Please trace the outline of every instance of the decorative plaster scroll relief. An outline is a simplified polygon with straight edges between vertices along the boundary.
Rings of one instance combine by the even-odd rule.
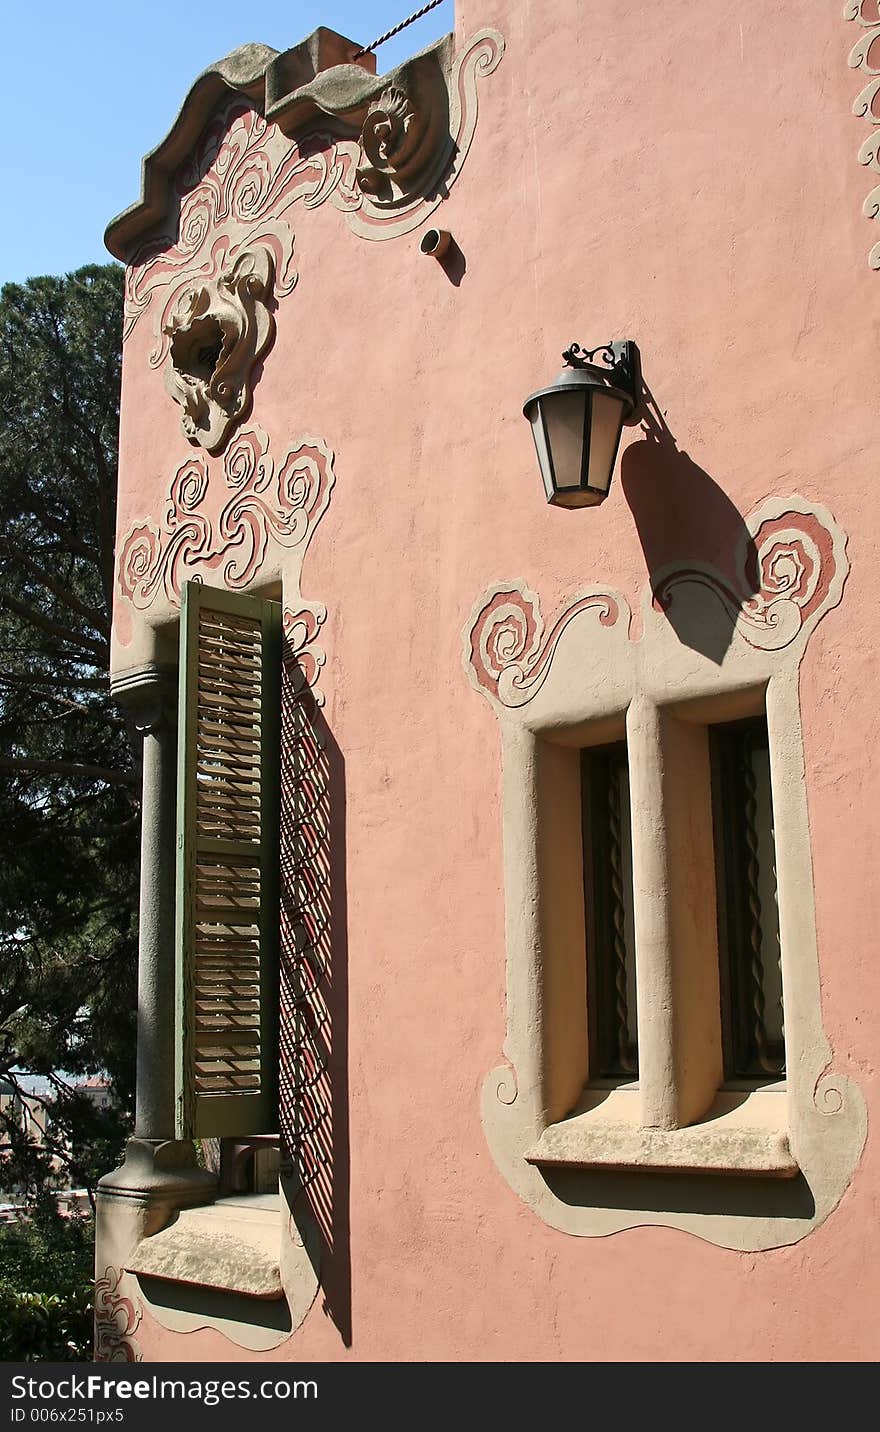
[[[491,587],[475,607],[465,639],[466,669],[473,685],[505,706],[518,707],[529,701],[540,688],[547,674],[560,637],[572,620],[583,612],[593,610],[602,627],[614,627],[623,616],[629,624],[630,612],[623,598],[608,589],[596,589],[577,598],[563,610],[546,638],[538,597],[520,582]]]
[[[169,351],[171,317],[185,291],[201,283],[216,282],[244,253],[265,249],[272,258],[274,297],[290,294],[298,278],[292,266],[294,234],[285,217],[289,208],[297,202],[316,207],[343,176],[334,165],[334,155],[290,145],[275,125],[269,125],[249,104],[237,98],[228,102],[206,129],[198,148],[176,174],[175,188],[180,208],[176,239],[166,234],[149,240],[137,250],[126,270],[124,338],[128,337],[156,295],[164,299],[157,320],[157,341],[148,361],[154,369],[163,363]]]
[[[295,608],[285,607],[282,620],[287,656],[295,662],[300,686],[310,688],[316,706],[323,707],[325,700],[324,693],[316,688],[320,672],[326,660],[326,654],[316,642],[316,637],[327,616],[327,609],[322,603],[304,603]]]
[[[346,212],[350,227],[362,238],[381,240],[407,234],[420,225],[447,196],[460,173],[474,137],[478,115],[478,79],[492,74],[502,59],[505,43],[499,32],[488,29],[474,35],[456,59],[448,80],[447,115],[433,99],[428,103],[421,88],[406,94],[395,86],[388,87],[370,107],[363,122],[358,145],[357,196],[353,204],[343,184],[333,193],[332,203]]]
[[[312,97],[309,115],[325,113],[339,129],[348,127],[353,137],[314,131],[292,139],[240,97],[231,98],[207,127],[189,161],[178,170],[172,186],[179,205],[177,233],[150,238],[133,253],[126,271],[124,338],[128,337],[155,297],[162,299],[151,366],[159,367],[170,349],[169,325],[185,291],[222,278],[243,254],[265,248],[273,259],[275,297],[289,295],[298,280],[293,265],[294,234],[289,221],[294,205],[315,209],[329,199],[361,237],[388,239],[416,228],[444,198],[460,172],[474,135],[478,110],[477,78],[491,74],[501,60],[505,44],[498,32],[486,30],[474,36],[452,66],[444,108],[424,107],[422,89],[414,83],[412,93],[390,85],[373,100],[365,99],[353,124],[345,109],[331,111],[329,98]]]
[[[233,591],[246,589],[263,564],[270,541],[303,554],[313,531],[327,507],[335,478],[332,453],[320,438],[304,437],[277,463],[270,454],[267,435],[256,427],[237,434],[226,449],[222,466],[223,494],[210,494],[209,463],[200,455],[189,459],[175,472],[160,525],[146,520],[133,525],[121,541],[117,571],[118,591],[135,608],[146,610],[160,593],[174,606],[179,605],[183,581],[191,577],[212,578]],[[315,607],[304,641],[306,649],[322,618]]]
[[[107,1266],[103,1276],[95,1280],[95,1362],[142,1362],[143,1356],[134,1335],[142,1316],[142,1306],[137,1298],[126,1297],[117,1290],[125,1275],[122,1269]]]
[[[501,62],[505,43],[498,31],[486,30],[474,36],[456,60],[449,82],[448,119],[435,104],[421,106],[396,86],[391,86],[371,105],[361,129],[358,183],[363,199],[348,215],[352,229],[363,237],[379,239],[407,233],[422,223],[446,196],[461,169],[473,139],[478,115],[477,77],[489,76]]]
[[[845,535],[826,508],[810,505],[798,497],[767,501],[749,520],[735,557],[735,584],[728,584],[718,572],[705,565],[666,568],[653,575],[654,601],[659,610],[670,611],[677,591],[689,584],[702,585],[715,594],[727,611],[740,635],[753,647],[769,651],[781,650],[799,637],[807,638],[823,614],[840,603],[848,566]]]
[[[752,647],[766,651],[781,650],[800,637],[806,639],[824,613],[839,603],[848,569],[845,534],[827,510],[795,497],[769,500],[750,518],[736,554],[733,581],[706,564],[671,565],[652,575],[653,607],[668,614],[687,587],[705,587],[722,606],[741,637]],[[626,599],[606,588],[596,588],[575,598],[561,611],[546,637],[538,597],[520,582],[492,586],[477,602],[465,633],[465,665],[471,684],[501,705],[514,709],[530,701],[544,684],[560,638],[573,619],[592,609],[601,627],[610,628],[630,619]]]
[[[186,438],[213,453],[221,449],[232,427],[244,417],[251,404],[253,372],[258,359],[266,352],[275,334],[274,320],[268,306],[272,298],[273,260],[269,250],[261,247],[242,253],[214,279],[201,281],[179,291],[163,332],[171,348],[165,370],[166,390],[182,408],[181,424]]]
[[[362,161],[357,170],[357,182],[363,193],[379,199],[392,197],[394,193],[405,194],[405,183],[414,162],[418,160],[419,132],[416,113],[406,94],[392,85],[370,107],[360,135]]]
[[[858,162],[880,176],[880,111],[875,107],[880,93],[880,42],[877,46],[872,64],[871,53],[876,41],[880,41],[880,7],[877,0],[847,0],[843,13],[843,19],[856,23],[865,32],[857,41],[850,52],[848,63],[851,68],[860,69],[870,78],[853,103],[853,113],[868,120],[873,127],[872,131],[863,142],[858,153]],[[880,185],[876,185],[867,196],[863,205],[863,214],[870,219],[877,219],[880,214]],[[873,270],[880,268],[880,240],[869,250],[868,261]]]

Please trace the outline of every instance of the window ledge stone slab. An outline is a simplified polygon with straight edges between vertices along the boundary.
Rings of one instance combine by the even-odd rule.
[[[549,1126],[535,1145],[524,1154],[527,1162],[540,1167],[565,1167],[618,1170],[633,1169],[793,1179],[800,1171],[791,1151],[786,1133],[747,1128],[720,1128],[710,1124],[669,1131],[639,1128],[630,1125],[600,1122],[586,1113]]]
[[[281,1299],[284,1295],[280,1268],[279,1197],[270,1195],[220,1199],[213,1205],[182,1211],[174,1224],[139,1243],[127,1264],[128,1272],[259,1299]]]

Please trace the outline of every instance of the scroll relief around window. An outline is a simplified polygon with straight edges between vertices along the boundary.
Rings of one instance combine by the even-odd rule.
[[[397,71],[391,83],[346,65],[339,93],[324,84],[326,74],[296,92],[298,108],[309,122],[308,133],[291,138],[283,111],[277,123],[268,120],[241,96],[230,98],[205,131],[195,153],[177,172],[172,187],[180,211],[175,233],[151,238],[135,252],[126,270],[124,337],[128,338],[148,308],[160,303],[150,365],[164,368],[166,389],[181,409],[181,429],[190,442],[216,454],[250,411],[259,365],[274,344],[276,303],[295,288],[293,213],[297,205],[310,211],[330,201],[361,238],[381,240],[403,235],[420,225],[449,192],[467,156],[477,123],[477,77],[490,74],[500,62],[505,43],[496,31],[475,34],[462,53],[446,65],[429,52]],[[333,133],[314,128],[320,118],[335,121]],[[355,128],[350,139],[336,131]]]
[[[291,554],[285,566],[285,593],[292,592],[314,531],[328,507],[335,480],[334,455],[322,439],[305,435],[278,460],[271,455],[268,436],[256,425],[237,434],[223,456],[222,469],[210,484],[211,464],[203,455],[188,459],[174,472],[159,524],[147,519],[133,523],[120,541],[117,565],[117,590],[129,607],[146,612],[157,600],[170,609],[179,608],[184,581],[194,578],[237,592],[247,590],[264,568],[270,551]],[[296,656],[308,686],[314,686],[325,657],[315,640],[327,614],[323,604],[298,601],[294,595],[293,604],[288,597],[283,618],[289,656]]]
[[[826,509],[793,496],[766,501],[748,520],[729,572],[696,562],[655,571],[644,597],[637,640],[627,599],[608,588],[594,587],[573,598],[546,627],[537,595],[519,581],[494,585],[477,601],[463,635],[466,676],[498,715],[502,746],[507,959],[506,1063],[486,1077],[483,1124],[496,1163],[508,1183],[546,1223],[575,1235],[603,1235],[648,1222],[681,1228],[724,1246],[752,1250],[796,1242],[824,1219],[839,1202],[864,1146],[866,1116],[861,1092],[845,1075],[830,1071],[832,1052],[823,1030],[798,685],[800,661],[817,623],[840,602],[848,569],[845,535]],[[743,751],[750,768],[724,794],[745,803],[741,825],[751,837],[740,863],[740,885],[719,873],[726,831],[714,823],[720,755],[728,762]],[[732,1053],[731,1019],[779,1033],[783,1001],[786,1068]],[[744,931],[739,970],[746,999],[725,991],[724,928]],[[610,948],[596,985],[596,947],[604,927]],[[760,898],[765,902],[766,976],[761,963]]]

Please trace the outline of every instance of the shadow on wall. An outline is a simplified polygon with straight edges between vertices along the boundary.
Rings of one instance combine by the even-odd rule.
[[[324,1307],[348,1347],[352,1340],[349,1222],[348,1031],[347,922],[345,875],[345,807],[344,762],[295,657],[285,645],[282,667],[280,1045],[279,1110],[282,1164],[295,1185],[294,1217],[313,1225],[304,1240],[308,1250],[316,1243]]]
[[[710,601],[666,603],[662,586],[662,570],[671,563],[713,566],[727,579],[741,605],[759,590],[756,547],[738,510],[710,475],[679,449],[647,385],[642,392],[643,441],[629,445],[621,459],[621,480],[624,494],[632,512],[643,550],[655,603],[664,609],[681,642],[720,665],[731,643],[735,620],[716,597]],[[742,573],[733,568],[734,553],[746,552]]]
[[[598,1207],[619,1210],[650,1210],[659,1212],[692,1213],[713,1217],[811,1220],[816,1214],[816,1205],[810,1186],[800,1172],[794,1179],[733,1178],[709,1174],[663,1172],[654,1174],[649,1172],[554,1170],[543,1169],[542,1173],[548,1188],[563,1203],[572,1207]]]
[[[448,248],[439,260],[440,266],[448,279],[455,287],[459,287],[466,272],[467,266],[465,255],[454,238],[450,237]]]

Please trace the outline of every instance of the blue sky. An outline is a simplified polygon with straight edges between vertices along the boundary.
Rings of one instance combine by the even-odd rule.
[[[191,83],[203,69],[242,43],[256,40],[283,51],[322,24],[366,45],[420,7],[422,0],[312,0],[301,4],[273,0],[211,0],[211,4],[187,4],[180,0],[151,0],[149,5],[126,5],[123,0],[8,0],[0,6],[0,46],[4,59],[4,123],[0,140],[0,192],[4,199],[0,229],[0,284],[34,275],[66,272],[83,264],[110,260],[101,240],[107,221],[139,197],[141,158],[165,136]],[[453,0],[447,0],[377,52],[378,70],[386,70],[453,28]]]

